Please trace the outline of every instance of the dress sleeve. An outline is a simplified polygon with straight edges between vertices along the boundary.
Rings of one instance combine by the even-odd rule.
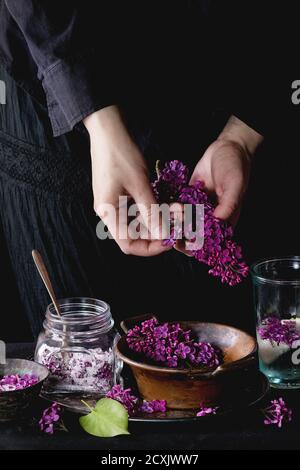
[[[104,107],[115,104],[117,100],[113,69],[110,56],[103,51],[100,56],[95,37],[95,30],[96,24],[92,6],[85,6],[85,2],[64,0],[59,2],[51,0],[5,0],[7,8],[25,37],[27,45],[38,69],[38,77],[41,81],[46,95],[49,115],[55,137],[72,130],[74,126],[91,113]],[[97,17],[99,28],[99,40],[106,35],[105,7],[102,7],[102,17]]]

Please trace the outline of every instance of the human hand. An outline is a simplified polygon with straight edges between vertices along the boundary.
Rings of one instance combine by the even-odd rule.
[[[232,116],[217,140],[210,145],[196,166],[190,180],[190,184],[194,184],[197,181],[203,181],[205,189],[211,197],[216,203],[214,214],[217,218],[229,221],[232,225],[236,225],[240,214],[243,197],[247,188],[249,179],[252,156],[263,139],[263,137],[237,118]],[[178,250],[191,257],[191,252],[187,250],[184,240],[178,240],[175,247]]]
[[[223,131],[215,142],[211,144],[197,164],[192,175],[190,183],[192,184],[199,180],[204,182],[205,188],[215,199],[217,204],[214,213],[216,217],[224,220],[228,220],[234,225],[237,223],[241,209],[242,200],[248,185],[251,163],[251,159],[257,147],[263,140],[262,136],[235,117],[231,117]]]
[[[156,203],[149,180],[147,167],[144,158],[127,131],[117,106],[110,106],[90,115],[83,121],[90,135],[91,147],[93,188],[94,198],[94,208],[123,252],[127,254],[141,256],[154,256],[170,249],[162,245],[161,221],[156,221],[151,217],[153,208]],[[143,225],[143,235],[137,238],[130,229],[128,218],[121,215],[120,196],[127,196],[132,204],[133,200],[138,207],[140,225]]]

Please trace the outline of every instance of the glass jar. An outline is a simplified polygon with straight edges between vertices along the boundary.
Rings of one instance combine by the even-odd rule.
[[[300,257],[294,256],[285,258],[271,259],[256,263],[251,269],[254,288],[254,299],[257,322],[257,337],[260,369],[268,378],[271,385],[278,388],[300,388]]]
[[[38,338],[35,354],[35,360],[44,365],[50,370],[50,375],[44,387],[44,393],[93,393],[103,397],[119,380],[122,367],[122,363],[115,357],[114,348],[120,336],[115,328],[109,305],[102,301],[89,298],[67,298],[59,301],[61,316],[57,315],[53,303],[47,307],[43,329]]]

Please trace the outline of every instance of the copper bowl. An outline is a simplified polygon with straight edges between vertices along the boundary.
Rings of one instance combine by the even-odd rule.
[[[247,333],[233,327],[214,323],[206,323],[194,321],[179,321],[180,325],[185,329],[191,330],[199,341],[205,341],[221,348],[224,354],[224,363],[214,370],[204,369],[173,369],[159,366],[144,362],[141,356],[128,348],[124,335],[117,343],[116,352],[120,359],[131,368],[141,397],[146,400],[166,400],[168,408],[175,409],[190,409],[199,408],[200,403],[205,406],[209,405],[220,406],[225,401],[229,394],[238,393],[242,384],[245,388],[245,380],[249,377],[248,370],[255,365],[256,340]],[[152,315],[145,315],[124,320],[121,325],[124,332],[135,325],[154,316]]]

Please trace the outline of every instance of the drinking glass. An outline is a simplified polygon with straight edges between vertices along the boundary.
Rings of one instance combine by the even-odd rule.
[[[269,259],[257,263],[252,266],[251,271],[254,289],[254,302],[257,322],[256,327],[260,369],[268,378],[271,385],[277,388],[300,388],[300,382],[300,259],[299,255],[290,257]]]

